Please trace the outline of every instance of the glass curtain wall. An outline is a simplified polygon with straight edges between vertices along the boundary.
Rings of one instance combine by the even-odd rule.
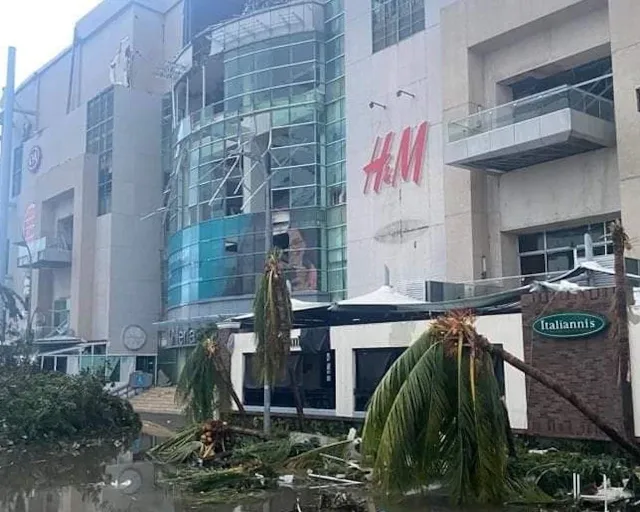
[[[191,112],[189,122],[190,135],[178,141],[174,151],[174,170],[169,181],[171,193],[168,204],[168,307],[215,298],[253,294],[258,275],[263,272],[265,224],[263,195],[259,188],[264,181],[264,169],[254,168],[261,152],[257,140],[271,140],[270,163],[275,245],[284,249],[287,272],[294,292],[327,290],[323,248],[324,228],[326,224],[324,182],[325,80],[325,36],[316,30],[292,31],[286,34],[228,48],[215,55],[204,57],[202,66],[193,67],[200,74],[187,85],[186,97],[204,81],[205,95],[197,100],[207,105],[199,110],[187,101],[184,110],[178,102],[177,112]]]
[[[328,0],[325,6],[325,11],[326,103],[325,153],[326,169],[327,241],[327,272],[328,290],[332,300],[341,300],[346,298],[346,268],[347,264],[346,253],[346,154],[344,44],[344,0]]]

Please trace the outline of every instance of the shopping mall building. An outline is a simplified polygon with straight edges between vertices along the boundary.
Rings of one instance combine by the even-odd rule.
[[[438,301],[505,290],[535,275],[546,276],[574,268],[585,257],[584,234],[590,233],[596,260],[610,266],[612,249],[605,225],[621,216],[640,256],[640,224],[635,193],[640,191],[640,145],[640,38],[633,22],[640,17],[637,0],[281,0],[208,2],[204,0],[105,0],[77,24],[72,46],[29,78],[18,90],[12,183],[10,270],[13,286],[22,293],[25,281],[47,366],[67,371],[108,361],[116,380],[124,380],[133,368],[152,371],[159,367],[173,380],[200,324],[249,312],[267,245],[282,248],[293,296],[306,301],[333,301],[370,292],[386,282],[417,300]]]

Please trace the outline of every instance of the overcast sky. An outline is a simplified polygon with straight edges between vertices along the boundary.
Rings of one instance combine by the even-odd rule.
[[[72,43],[74,23],[101,1],[99,0],[0,0],[0,88],[5,85],[7,46],[15,46],[17,50],[17,66],[16,83],[19,84],[31,74]]]

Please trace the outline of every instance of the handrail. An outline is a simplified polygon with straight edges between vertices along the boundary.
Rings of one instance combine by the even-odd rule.
[[[483,115],[489,115],[498,110],[513,107],[524,105],[555,95],[561,92],[572,90],[579,90],[581,94],[593,97],[613,104],[613,101],[581,89],[586,85],[614,77],[613,74],[608,74],[573,85],[563,85],[526,97],[517,99],[507,103],[501,104],[473,114],[450,121],[448,125],[454,125],[475,117]]]
[[[142,388],[136,388],[132,386],[128,383],[123,385],[116,388],[110,388],[108,391],[109,395],[116,396],[125,400],[139,395],[143,391]]]

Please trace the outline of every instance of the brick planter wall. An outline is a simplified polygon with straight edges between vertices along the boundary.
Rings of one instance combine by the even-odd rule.
[[[522,296],[522,309],[525,361],[548,373],[589,403],[600,414],[618,428],[622,429],[622,403],[617,383],[613,337],[614,332],[613,303],[613,288],[584,291],[577,294],[543,292]],[[526,378],[528,429],[530,434],[548,437],[595,439],[607,439],[580,412],[563,399],[537,382]],[[611,325],[604,331],[586,339],[554,339],[546,338],[534,332],[531,326],[537,317],[560,312],[595,312],[608,318]]]

